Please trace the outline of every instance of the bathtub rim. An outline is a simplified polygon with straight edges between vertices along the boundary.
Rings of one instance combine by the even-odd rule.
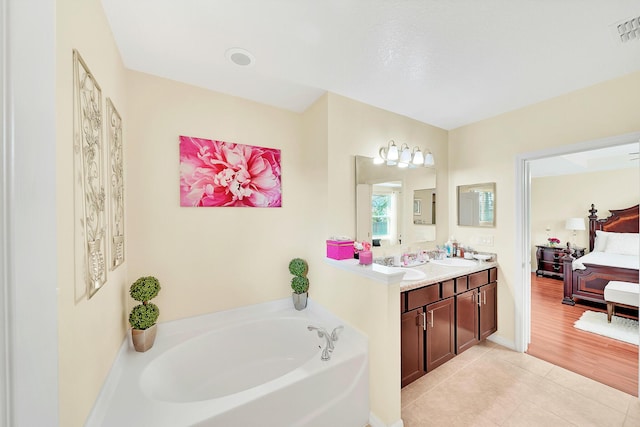
[[[136,364],[149,363],[161,356],[167,351],[210,330],[212,323],[218,327],[227,327],[239,322],[249,322],[267,314],[276,314],[285,310],[293,309],[290,297],[277,300],[255,304],[163,322],[159,322],[158,338],[175,334],[181,335],[179,340],[166,346],[157,340],[155,346],[145,353],[138,353],[132,348],[130,328],[126,333],[120,348],[109,370],[92,408],[85,422],[85,427],[100,426],[109,413],[110,405],[125,373],[125,363],[133,358],[138,359]],[[357,348],[365,354],[366,359],[367,371],[369,366],[368,339],[362,332],[309,298],[307,307],[303,314],[314,317],[314,321],[325,322],[333,322],[338,321],[353,332],[349,335],[352,339],[349,345]],[[152,402],[158,405],[185,405],[185,403],[168,402]],[[202,402],[187,402],[186,404],[195,407],[204,403]],[[227,319],[216,324],[223,315]]]

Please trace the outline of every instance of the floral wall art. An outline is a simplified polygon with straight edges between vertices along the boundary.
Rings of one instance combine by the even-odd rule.
[[[181,206],[198,207],[281,207],[281,150],[194,137],[180,136],[180,194]]]

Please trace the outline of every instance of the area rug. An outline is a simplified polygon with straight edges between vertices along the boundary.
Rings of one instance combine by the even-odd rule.
[[[607,314],[602,312],[585,311],[581,317],[573,324],[576,328],[633,344],[638,345],[639,341],[639,326],[638,321],[617,316],[613,316],[611,323],[607,323]]]

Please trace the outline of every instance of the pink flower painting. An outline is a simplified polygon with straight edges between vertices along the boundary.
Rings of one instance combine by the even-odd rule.
[[[281,207],[281,169],[280,150],[192,137],[180,136],[180,188],[181,206],[198,207]]]

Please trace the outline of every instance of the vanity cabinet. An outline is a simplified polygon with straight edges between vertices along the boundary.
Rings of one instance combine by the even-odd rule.
[[[426,324],[426,371],[428,372],[450,360],[455,356],[455,309],[454,298],[448,298],[426,306],[425,318]]]
[[[401,293],[401,383],[402,387],[414,381],[474,345],[485,339],[497,330],[497,268],[492,268]]]
[[[457,336],[456,347],[456,353],[459,354],[465,350],[479,343],[479,326],[478,321],[479,319],[477,302],[478,294],[477,288],[457,295],[456,300],[456,332]]]
[[[425,349],[424,342],[424,318],[425,312],[423,308],[418,308],[402,314],[401,319],[401,386],[403,387],[426,374],[426,367],[424,353]]]
[[[497,331],[497,269],[492,269],[470,275],[468,282],[471,289],[456,296],[456,349],[457,355],[483,340],[493,333]]]
[[[455,356],[455,309],[454,298],[448,298],[425,306],[417,308],[402,314],[401,321],[401,367],[402,377],[401,382],[403,387],[449,360]]]

